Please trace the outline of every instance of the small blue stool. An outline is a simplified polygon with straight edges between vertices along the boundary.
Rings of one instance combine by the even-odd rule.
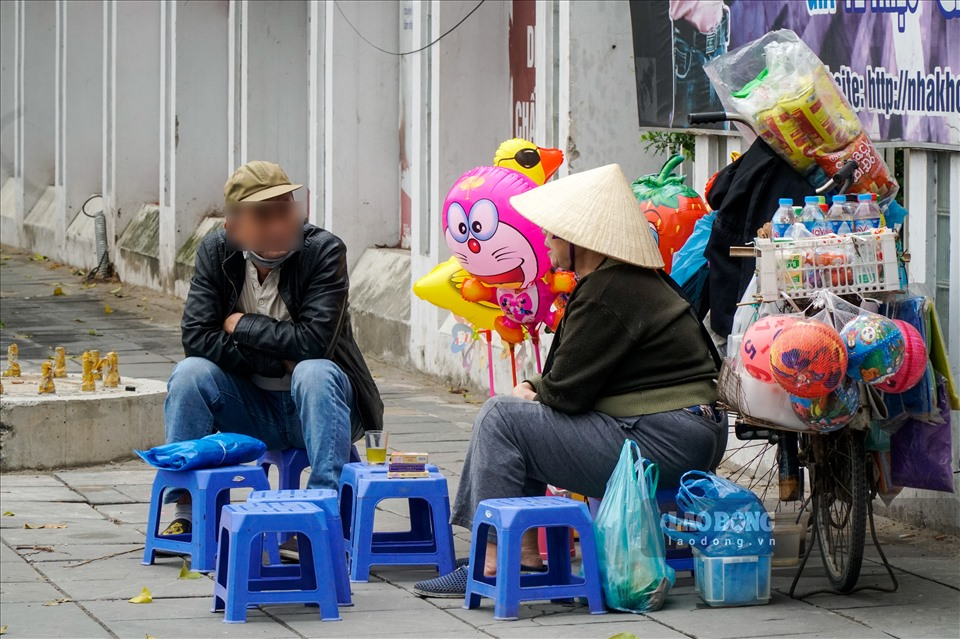
[[[251,488],[255,490],[269,490],[269,485],[262,468],[252,465],[238,465],[186,471],[158,470],[153,484],[149,517],[143,561],[143,565],[153,565],[157,550],[191,556],[191,569],[200,572],[211,572],[215,566],[217,532],[222,507],[230,502],[230,490],[237,488]],[[159,531],[163,492],[170,488],[180,488],[188,491],[192,499],[192,532],[187,534],[160,536]]]
[[[258,502],[224,506],[222,513],[219,534],[219,549],[216,560],[213,613],[224,609],[224,623],[245,623],[248,606],[263,604],[285,604],[298,603],[319,605],[322,621],[340,620],[335,593],[335,580],[330,559],[329,534],[324,511],[312,503],[292,502]],[[262,540],[267,533],[296,532],[301,563],[278,566],[262,566]]]
[[[303,471],[311,465],[305,449],[292,448],[283,450],[267,451],[257,462],[263,469],[265,474],[269,477],[269,470],[272,465],[277,468],[279,477],[278,490],[296,490],[301,488],[301,476]],[[360,462],[359,450],[352,444],[349,462]]]
[[[388,479],[386,466],[373,466],[352,462],[344,466],[340,482],[340,498],[341,518],[345,525],[345,541],[350,560],[350,581],[368,582],[371,565],[434,565],[442,575],[456,569],[452,529],[450,523],[450,506],[446,479],[434,465],[427,465],[430,478],[400,479]],[[411,530],[404,532],[373,532],[377,504],[384,499],[408,499]]]
[[[585,503],[566,498],[545,496],[486,500],[480,502],[474,519],[469,572],[464,608],[479,608],[481,596],[495,599],[494,618],[500,620],[518,619],[519,602],[534,600],[563,600],[581,597],[587,599],[590,614],[605,614],[592,520]],[[532,574],[521,574],[521,536],[530,528],[547,528],[548,572]],[[493,578],[483,575],[487,534],[491,526],[497,531],[497,573]],[[583,577],[572,574],[569,551],[569,528],[574,528],[580,536]]]
[[[255,491],[249,496],[248,503],[265,502],[280,503],[295,502],[312,503],[324,512],[328,529],[328,541],[331,553],[330,558],[336,583],[337,602],[341,606],[353,606],[347,568],[344,541],[344,528],[340,516],[337,490],[318,489],[316,490],[299,490]],[[278,559],[271,557],[271,561],[279,563]]]

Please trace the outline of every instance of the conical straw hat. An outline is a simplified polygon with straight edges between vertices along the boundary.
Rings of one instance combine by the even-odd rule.
[[[662,268],[664,263],[647,221],[625,175],[618,164],[611,164],[563,178],[510,198],[510,202],[520,214],[555,235],[574,244],[637,266],[649,268]]]

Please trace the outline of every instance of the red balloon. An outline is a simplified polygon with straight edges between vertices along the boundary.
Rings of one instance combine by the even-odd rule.
[[[903,363],[897,372],[878,384],[879,389],[887,393],[902,393],[916,386],[925,374],[927,369],[928,355],[924,339],[914,326],[902,320],[893,320],[903,334],[905,346]]]
[[[740,350],[740,354],[745,370],[753,377],[767,383],[775,383],[770,366],[770,357],[769,352],[774,339],[784,330],[796,322],[797,318],[785,315],[770,315],[760,319],[748,328],[744,335]]]

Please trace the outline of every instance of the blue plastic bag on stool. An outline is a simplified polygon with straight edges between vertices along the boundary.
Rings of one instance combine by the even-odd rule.
[[[266,445],[258,439],[241,434],[221,432],[206,436],[200,439],[182,441],[158,446],[146,451],[135,450],[134,452],[150,465],[163,470],[181,471],[241,464],[259,459],[266,451]]]
[[[619,461],[608,481],[605,493],[594,521],[600,572],[606,606],[621,611],[638,613],[659,610],[675,580],[674,570],[666,564],[664,540],[659,527],[659,511],[655,498],[658,470],[656,465],[643,458],[635,442],[626,440],[622,449]]]
[[[733,482],[708,472],[693,470],[684,474],[681,478],[676,500],[679,511],[693,516],[681,519],[669,514],[662,516],[662,530],[668,537],[695,547],[703,555],[713,557],[756,556],[768,556],[773,554],[772,536],[772,523],[760,499],[751,491]]]

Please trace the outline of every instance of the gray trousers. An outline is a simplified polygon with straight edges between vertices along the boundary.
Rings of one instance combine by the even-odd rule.
[[[597,412],[569,415],[536,402],[501,396],[489,399],[482,408],[475,422],[451,519],[451,523],[470,529],[479,502],[486,499],[544,495],[548,484],[591,497],[602,498],[609,477],[618,462],[624,440],[636,441],[644,457],[659,465],[659,488],[677,487],[681,474],[691,469],[710,470],[718,466],[726,446],[727,424],[681,410],[636,417],[616,418]]]

